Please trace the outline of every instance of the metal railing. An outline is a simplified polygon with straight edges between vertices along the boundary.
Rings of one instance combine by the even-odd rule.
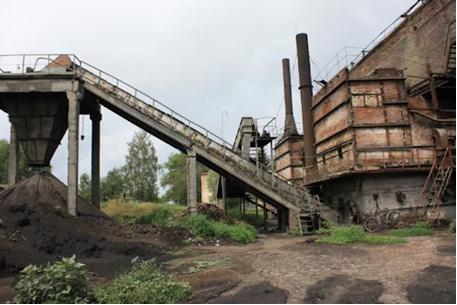
[[[353,68],[370,52],[383,40],[389,35],[397,29],[400,24],[404,21],[403,18],[409,13],[413,12],[418,2],[415,4],[403,14],[396,19],[377,35],[373,40],[369,42],[367,46],[363,48],[357,47],[350,47],[348,46],[344,47],[333,56],[327,64],[320,70],[318,70],[315,79],[319,80],[323,79],[327,81],[343,68],[346,68],[350,70]],[[356,49],[362,50],[357,54],[351,54]]]
[[[31,73],[53,75],[52,69],[45,69],[51,62],[61,66],[53,57],[61,55],[68,55],[73,63],[67,69],[66,74],[83,77],[86,71],[96,77],[99,86],[102,81],[111,85],[113,92],[123,91],[134,99],[145,104],[142,109],[137,109],[139,104],[129,103],[130,98],[124,98],[122,101],[126,104],[150,115],[156,110],[164,114],[170,118],[170,124],[183,124],[188,131],[198,134],[204,138],[207,146],[213,143],[221,148],[224,158],[230,154],[232,158],[239,158],[237,164],[242,165],[246,163],[243,157],[243,152],[238,149],[233,149],[231,144],[204,127],[183,116],[151,96],[108,73],[86,62],[81,60],[75,54],[10,54],[6,55],[0,55],[0,69],[7,72],[0,73],[0,75],[5,73],[18,74],[27,74]],[[274,172],[269,168],[262,164],[256,164],[256,173],[254,177],[258,180],[265,182],[264,176],[272,177],[270,183],[266,183],[266,187],[272,187],[277,190],[279,195],[284,197],[284,193],[297,197],[308,202],[311,206],[315,204],[316,198],[305,191],[295,187],[284,177]],[[17,72],[12,72],[7,68],[15,67]],[[28,70],[26,66],[32,67],[32,70]],[[286,186],[285,190],[279,185]]]

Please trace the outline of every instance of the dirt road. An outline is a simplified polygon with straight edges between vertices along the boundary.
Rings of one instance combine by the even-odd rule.
[[[180,256],[168,255],[165,260],[163,256],[160,261],[166,261],[163,266],[165,270],[177,274],[177,279],[190,282],[195,297],[190,303],[360,303],[455,303],[456,257],[456,240],[445,232],[437,232],[434,236],[414,237],[408,238],[408,244],[374,245],[358,243],[343,245],[327,245],[310,242],[314,237],[289,237],[282,234],[261,235],[255,244],[243,245],[222,242],[220,246],[193,246],[182,249],[177,248],[176,253],[186,253]],[[12,277],[0,278],[0,298],[3,302],[12,298],[15,293],[10,287]],[[188,271],[199,262],[221,262],[204,270]],[[91,277],[91,282],[103,281],[103,277]],[[107,264],[109,257],[100,258]]]
[[[190,265],[198,261],[219,260],[227,263],[193,274],[181,274],[177,278],[190,282],[197,297],[191,302],[233,303],[455,303],[456,257],[456,240],[443,231],[432,236],[408,238],[408,244],[374,245],[360,243],[343,245],[329,245],[306,242],[311,238],[299,237],[286,237],[282,235],[262,235],[257,243],[243,246],[200,247],[196,250],[208,252],[180,258],[169,262],[168,270],[178,271],[175,266]]]

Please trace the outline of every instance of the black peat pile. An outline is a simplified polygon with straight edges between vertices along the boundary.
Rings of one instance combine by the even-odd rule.
[[[92,205],[81,198],[78,201],[79,217],[70,216],[66,211],[67,187],[49,172],[43,172],[23,181],[12,187],[0,192],[0,277],[8,276],[16,273],[29,264],[43,264],[56,261],[63,257],[68,257],[75,254],[78,260],[88,265],[88,270],[99,276],[113,276],[129,268],[131,259],[137,256],[144,258],[157,258],[158,262],[165,261],[169,258],[165,252],[182,247],[182,240],[187,239],[190,235],[187,230],[176,228],[161,228],[148,225],[140,225],[120,224],[111,219]]]

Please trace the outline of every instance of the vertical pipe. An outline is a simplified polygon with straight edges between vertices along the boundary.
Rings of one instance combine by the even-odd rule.
[[[80,93],[71,91],[72,92],[67,92],[67,96],[69,104],[68,113],[68,200],[67,205],[69,215],[77,216],[78,210],[77,206],[78,194],[78,177],[79,147],[79,123],[80,101]]]
[[[314,134],[313,121],[311,108],[312,104],[312,93],[311,72],[309,58],[308,39],[306,34],[302,33],[297,35],[296,38],[299,76],[300,82],[300,87],[299,85],[302,106],[303,126],[304,148],[305,168],[310,168],[315,165],[314,148],[315,139]]]
[[[11,123],[10,140],[10,146],[8,162],[8,186],[12,186],[18,182],[19,180],[19,166],[20,146],[19,141],[13,125]]]
[[[196,165],[196,152],[192,149],[188,149],[187,152],[187,196],[188,214],[193,215],[197,213],[197,188]]]
[[[293,114],[291,85],[289,59],[282,59],[283,77],[284,90],[285,108],[285,119],[284,136],[294,135],[298,134]]]
[[[100,107],[98,104],[98,111],[91,114],[90,117],[92,121],[92,166],[91,175],[92,189],[91,196],[92,204],[96,207],[100,209],[100,124],[101,118]]]

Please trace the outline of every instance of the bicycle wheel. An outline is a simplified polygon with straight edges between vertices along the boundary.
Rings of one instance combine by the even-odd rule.
[[[403,225],[404,224],[403,219],[399,212],[395,211],[390,211],[386,216],[386,222],[393,228],[401,228]]]
[[[381,221],[376,217],[373,216],[366,219],[363,225],[366,231],[371,232],[375,232],[379,229],[381,225]]]

